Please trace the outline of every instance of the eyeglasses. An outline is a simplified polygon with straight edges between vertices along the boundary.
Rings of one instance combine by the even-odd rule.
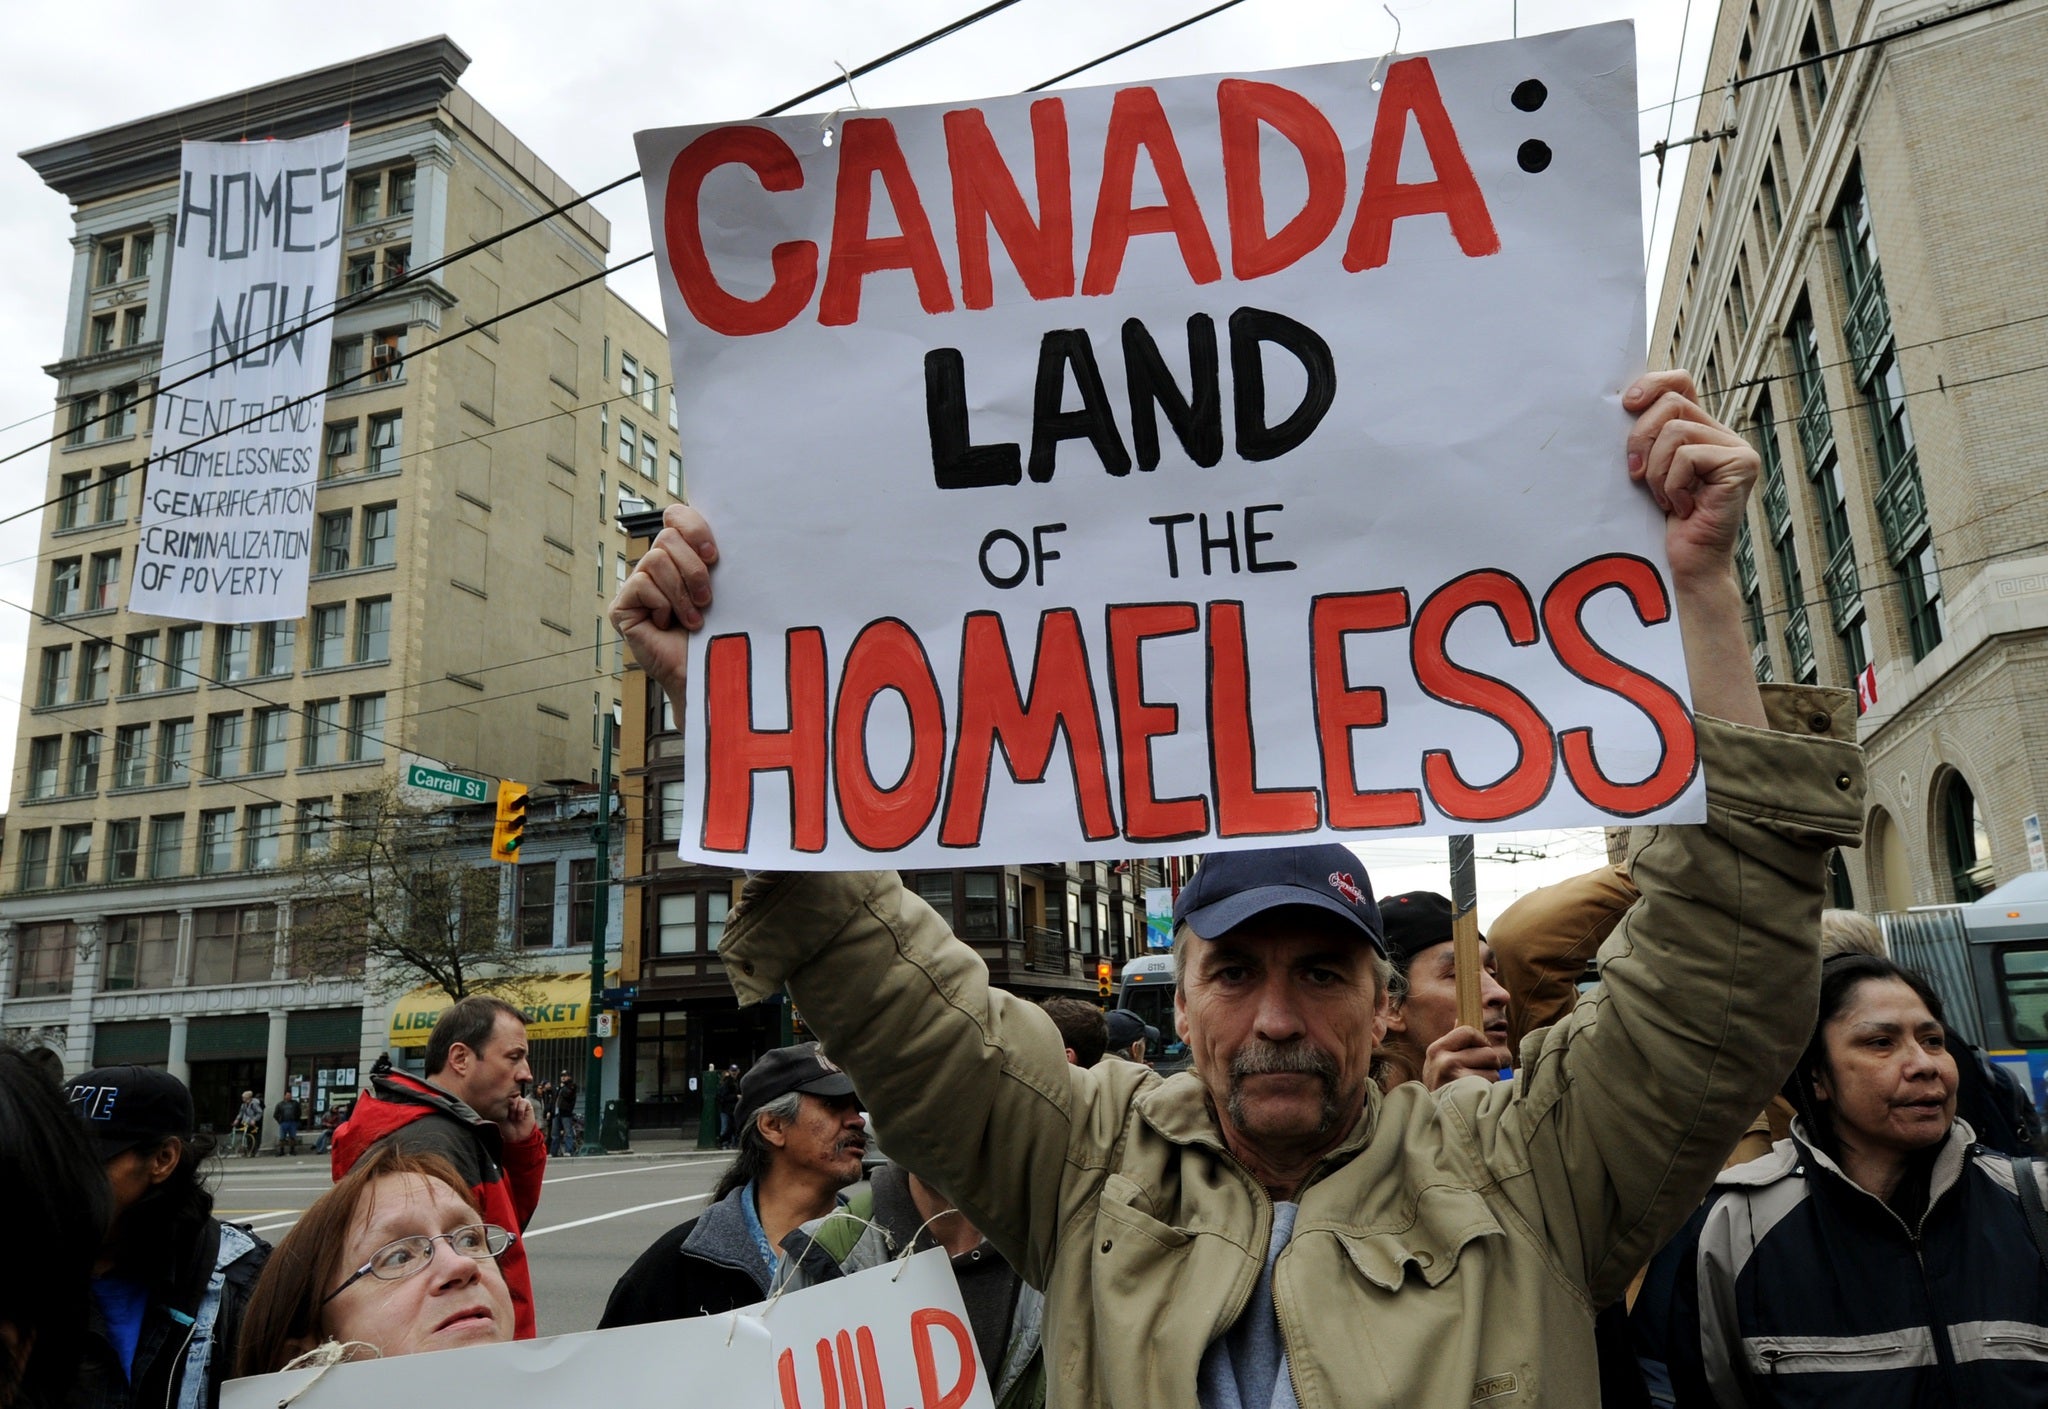
[[[513,1233],[495,1225],[479,1223],[464,1225],[445,1233],[434,1235],[415,1235],[396,1240],[376,1250],[368,1261],[323,1299],[324,1306],[366,1275],[388,1282],[403,1280],[425,1269],[432,1262],[435,1242],[446,1240],[456,1254],[481,1262],[500,1255],[516,1240]]]

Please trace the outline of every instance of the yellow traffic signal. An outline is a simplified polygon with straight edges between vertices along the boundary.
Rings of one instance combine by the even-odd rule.
[[[1098,984],[1098,993],[1100,998],[1107,1000],[1112,994],[1112,967],[1109,959],[1103,959],[1098,961],[1096,973]]]
[[[527,817],[529,788],[524,784],[503,779],[498,786],[495,823],[490,855],[493,860],[501,862],[517,862]]]

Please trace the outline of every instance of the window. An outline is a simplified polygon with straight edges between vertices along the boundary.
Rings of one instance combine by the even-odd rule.
[[[574,858],[569,861],[571,900],[569,944],[573,947],[589,946],[594,940],[596,907],[601,898],[601,892],[596,883],[596,864],[593,858]]]
[[[93,317],[89,330],[88,354],[102,354],[110,351],[115,347],[117,320],[114,314],[109,313]]]
[[[413,212],[416,172],[413,166],[404,166],[392,170],[389,175],[387,213],[392,216],[408,215]]]
[[[336,338],[331,348],[329,384],[337,389],[346,389],[357,383],[362,376],[364,365],[364,345],[360,338]],[[355,264],[351,261],[349,291],[354,292]]]
[[[100,701],[108,698],[111,682],[111,670],[114,647],[111,641],[95,640],[82,644],[78,698],[84,701]]]
[[[336,819],[332,798],[303,799],[298,806],[298,831],[297,854],[302,859],[324,854],[332,845]]]
[[[661,954],[687,954],[714,950],[722,934],[730,903],[730,893],[724,889],[667,894],[659,897],[657,908],[657,951]]]
[[[60,616],[78,613],[82,605],[82,559],[76,557],[53,561],[47,608],[51,615]]]
[[[124,694],[137,694],[153,692],[158,688],[160,662],[157,657],[158,639],[155,632],[129,634],[124,643]]]
[[[1803,579],[1793,528],[1789,486],[1784,475],[1770,399],[1766,394],[1759,398],[1754,415],[1754,438],[1762,463],[1761,485],[1772,555],[1775,559],[1786,606],[1786,620],[1783,633],[1789,671],[1794,680],[1813,684],[1817,678]]]
[[[400,283],[406,278],[410,267],[410,245],[393,245],[385,248],[383,252],[384,268],[384,280],[387,285]],[[402,353],[402,340],[399,348]]]
[[[305,727],[302,760],[304,766],[317,766],[335,763],[340,760],[340,718],[341,702],[337,699],[313,701],[306,708]]]
[[[1766,220],[1768,232],[1771,237],[1776,237],[1782,229],[1783,215],[1776,173],[1776,162],[1769,162],[1766,166],[1760,179],[1761,204]]]
[[[220,682],[238,681],[249,678],[251,674],[254,630],[250,625],[217,627],[216,643],[215,679]]]
[[[122,916],[109,921],[106,930],[106,956],[102,979],[105,991],[164,988],[174,983],[179,918],[175,912],[158,912],[153,914]]]
[[[87,497],[92,478],[92,471],[86,470],[63,475],[60,479],[60,501],[57,505],[57,527],[61,530],[75,528],[86,522]]]
[[[1941,607],[1941,586],[1932,539],[1923,543],[1900,564],[1900,584],[1906,610],[1909,636],[1916,659],[1922,658],[1942,641],[1944,628]]]
[[[97,790],[102,747],[102,736],[96,731],[74,733],[71,738],[71,762],[69,771],[67,792],[73,795],[89,794]]]
[[[105,879],[110,882],[136,879],[138,872],[140,833],[140,820],[131,818],[110,821],[108,825]]]
[[[317,553],[314,571],[318,573],[346,572],[350,564],[350,540],[352,532],[352,510],[342,510],[319,514],[317,529]]]
[[[69,704],[72,697],[72,661],[73,649],[69,644],[44,648],[42,652],[37,699],[38,706],[45,707]]]
[[[642,369],[640,389],[640,401],[643,408],[650,414],[655,414],[658,409],[658,381],[654,368],[649,366]]]
[[[311,613],[311,657],[308,668],[323,669],[344,664],[344,645],[347,607],[344,602],[314,607]]]
[[[636,430],[632,422],[621,418],[619,422],[617,454],[620,462],[630,469],[635,466],[637,455],[637,437]]]
[[[127,513],[130,471],[126,463],[106,467],[98,484],[96,498],[96,522],[107,523],[125,520]]]
[[[244,716],[238,712],[230,714],[219,714],[209,717],[206,771],[211,778],[238,777],[243,770]]]
[[[368,451],[365,467],[366,473],[389,473],[398,471],[402,444],[402,411],[369,417]]]
[[[102,440],[112,440],[132,436],[137,428],[136,406],[139,400],[139,390],[135,383],[111,389],[108,419],[103,423]]]
[[[374,174],[355,178],[351,188],[350,221],[351,225],[368,223],[377,219],[381,212],[382,181],[380,176]]]
[[[150,726],[145,724],[118,727],[115,737],[113,786],[118,789],[146,786],[148,779],[149,743]]]
[[[282,805],[274,803],[249,806],[245,811],[243,867],[250,870],[274,868],[279,863],[282,831]]]
[[[234,816],[232,809],[221,809],[200,812],[199,870],[200,874],[214,874],[228,871],[233,863],[232,839]],[[219,982],[225,980],[215,979],[208,982]],[[201,982],[195,973],[195,982]]]
[[[963,874],[965,901],[960,936],[964,938],[998,938],[1001,932],[1000,876],[993,872],[970,871]]]
[[[679,430],[678,409],[674,386],[672,382],[669,389],[667,420],[668,425],[671,430]]]
[[[180,815],[153,816],[150,820],[149,861],[149,875],[153,878],[168,878],[178,875],[182,850],[184,817]]]
[[[260,628],[257,672],[262,676],[288,675],[293,671],[296,639],[296,622],[287,620],[269,623]]]
[[[189,781],[194,722],[190,719],[165,720],[160,726],[155,781],[159,784],[182,784]]]
[[[554,935],[555,862],[518,864],[518,900],[517,933],[520,946],[524,948],[551,947]]]
[[[85,603],[85,609],[91,611],[111,609],[114,605],[114,591],[120,575],[121,552],[117,550],[93,555],[90,562]]]
[[[203,628],[195,625],[171,629],[168,635],[168,654],[165,688],[172,689],[192,687],[196,684],[197,666]]]
[[[250,764],[251,771],[259,773],[282,771],[286,766],[286,749],[291,711],[281,706],[254,711]]]
[[[374,287],[376,274],[376,256],[374,252],[365,252],[349,256],[345,269],[344,290],[346,294],[355,295],[366,292]],[[357,369],[360,369],[360,347],[357,351]]]
[[[27,781],[27,797],[32,800],[56,795],[60,762],[62,741],[60,736],[47,736],[30,742]]]
[[[927,872],[916,875],[913,886],[919,896],[951,927],[956,923],[954,908],[954,885],[952,872]]]
[[[99,248],[95,283],[101,287],[121,282],[125,263],[125,240],[119,237],[102,242]]]
[[[50,833],[47,828],[21,833],[19,852],[18,888],[22,890],[40,889],[48,884],[48,872]]]
[[[153,231],[142,231],[129,238],[128,278],[145,278],[150,271],[153,257],[154,241]]]
[[[124,310],[122,317],[122,347],[132,348],[139,345],[145,340],[146,319],[146,308],[132,307]]]
[[[97,412],[98,398],[96,393],[75,398],[69,403],[65,443],[68,448],[85,444],[87,430]]]
[[[391,565],[395,563],[395,504],[368,505],[363,511],[360,562],[365,567]]]
[[[193,953],[191,982],[194,986],[265,981],[272,978],[275,966],[276,912],[274,905],[195,910],[192,915]]]
[[[383,757],[386,700],[384,694],[354,696],[350,701],[349,736],[347,740],[347,756],[352,761],[374,760]]]
[[[622,353],[620,360],[620,387],[622,396],[630,398],[636,395],[638,389],[639,371],[637,360],[633,356]]]
[[[391,597],[361,599],[357,604],[355,644],[355,659],[358,663],[385,661],[390,659]]]
[[[1961,776],[1952,774],[1944,792],[1942,809],[1944,842],[1956,903],[1967,904],[1988,894],[1993,886],[1994,877],[1989,836],[1983,817],[1972,792]]]
[[[14,996],[27,997],[68,993],[71,987],[76,943],[75,927],[69,921],[23,926],[19,932]],[[47,848],[47,832],[39,834]]]
[[[642,438],[640,472],[643,478],[655,482],[658,478],[658,465],[659,449],[652,433],[650,432]]]
[[[678,453],[670,452],[667,459],[668,476],[667,485],[669,492],[679,498],[683,496],[683,483],[682,460]]]
[[[67,887],[88,885],[90,881],[89,868],[93,827],[89,824],[62,827],[60,832],[58,885]]]
[[[385,384],[402,380],[406,338],[404,328],[379,330],[371,337],[371,381],[376,384]]]
[[[599,409],[598,425],[600,453],[608,449],[609,439],[609,416],[608,409],[601,405]],[[603,497],[601,492],[600,497],[601,502]]]
[[[331,423],[326,426],[321,471],[322,480],[345,477],[357,468],[354,462],[358,449],[358,421],[351,420],[346,422]]]

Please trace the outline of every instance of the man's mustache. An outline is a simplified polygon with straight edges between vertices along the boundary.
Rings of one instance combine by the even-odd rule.
[[[1285,1043],[1255,1041],[1240,1049],[1230,1061],[1230,1074],[1233,1080],[1259,1075],[1278,1074],[1310,1074],[1333,1086],[1339,1073],[1337,1059],[1304,1039]]]

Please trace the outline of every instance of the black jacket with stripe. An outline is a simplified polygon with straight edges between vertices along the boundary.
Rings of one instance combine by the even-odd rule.
[[[1930,1166],[1927,1206],[1915,1226],[1848,1179],[1830,1159],[1812,1148],[1795,1120],[1793,1138],[1779,1142],[1769,1155],[1723,1172],[1715,1193],[1659,1257],[1671,1275],[1669,1364],[1678,1406],[1724,1409],[1854,1405],[1861,1409],[1931,1406],[2048,1406],[2048,1266],[2029,1233],[2007,1156],[1978,1146],[1968,1124],[1957,1120]]]

